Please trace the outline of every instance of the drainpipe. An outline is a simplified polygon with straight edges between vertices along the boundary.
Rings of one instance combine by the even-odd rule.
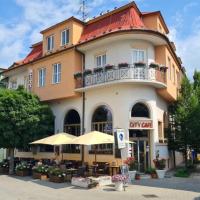
[[[81,135],[85,134],[85,93],[86,92],[82,91],[82,116],[81,131]],[[85,69],[85,54],[81,52],[81,51],[76,48],[75,48],[77,52],[79,52],[82,56],[82,71],[83,73]],[[83,165],[84,163],[84,145],[81,145],[81,159]],[[84,76],[82,72],[82,86],[83,88],[85,85]]]

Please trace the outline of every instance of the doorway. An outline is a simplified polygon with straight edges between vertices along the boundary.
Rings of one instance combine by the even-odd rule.
[[[133,141],[134,143],[132,147],[132,155],[134,156],[135,160],[135,169],[139,171],[140,172],[145,172],[145,171],[150,165],[150,153],[149,136],[149,131],[147,130],[129,130],[129,140]]]

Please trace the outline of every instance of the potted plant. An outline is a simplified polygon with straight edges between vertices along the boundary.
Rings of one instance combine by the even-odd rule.
[[[65,171],[57,167],[53,167],[49,169],[49,178],[50,182],[61,183],[63,183],[65,181],[65,177],[66,175]]]
[[[91,75],[92,74],[92,70],[88,69],[86,69],[87,70],[84,70],[83,74],[85,75],[83,76]]]
[[[166,171],[165,169],[166,165],[166,159],[159,159],[159,157],[158,157],[152,161],[154,162],[156,169],[156,171],[158,178],[164,178]]]
[[[152,179],[153,177],[154,179],[157,178],[156,169],[154,168],[150,168],[152,167],[148,168],[145,172],[145,173],[150,175]]]
[[[95,68],[94,69],[94,73],[101,73],[102,72],[104,68],[102,67],[97,67]]]
[[[160,71],[166,72],[168,68],[169,67],[167,67],[163,65],[160,66]]]
[[[6,160],[2,160],[4,161],[0,162],[0,174],[8,174],[9,172],[9,162]]]
[[[17,164],[15,168],[16,174],[18,176],[28,176],[29,174],[29,170],[30,172],[31,165],[26,163],[27,162],[24,162]]]
[[[134,161],[135,163],[135,158],[133,157],[128,157],[130,158],[126,158],[128,159],[123,162],[127,165],[128,165],[129,170],[128,174],[129,172],[129,176],[131,181],[135,180],[136,170],[134,170],[135,168]]]
[[[118,66],[120,68],[127,68],[128,67],[128,63],[124,62],[125,63],[119,63]]]
[[[74,77],[77,81],[77,79],[81,79],[82,77],[82,72],[76,72],[74,75]]]
[[[115,190],[118,191],[122,191],[123,189],[123,185],[126,180],[127,180],[127,176],[125,175],[118,174],[113,176],[112,177],[112,182],[115,183]]]
[[[38,179],[45,180],[47,179],[49,166],[47,165],[38,165],[40,166],[35,166],[32,168],[33,176],[34,179]]]
[[[136,68],[145,67],[146,65],[146,63],[145,63],[141,61],[139,62],[134,63],[134,65]]]
[[[150,63],[149,67],[151,68],[158,69],[159,68],[159,64],[157,63],[151,62],[153,63]]]
[[[106,71],[114,69],[116,67],[113,65],[107,64],[105,67],[105,69]]]

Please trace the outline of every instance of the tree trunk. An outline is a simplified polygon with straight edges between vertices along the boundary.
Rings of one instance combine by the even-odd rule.
[[[185,147],[184,152],[185,164],[186,169],[188,165],[187,164],[187,147]]]
[[[9,151],[9,155],[10,153],[9,158],[10,156],[9,165],[9,175],[13,175],[14,173],[14,148],[10,148]]]
[[[174,168],[176,168],[176,157],[175,150],[173,150],[173,160]]]

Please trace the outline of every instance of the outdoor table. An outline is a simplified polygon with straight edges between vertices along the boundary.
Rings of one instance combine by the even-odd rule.
[[[112,177],[114,174],[114,170],[115,170],[117,174],[117,170],[118,171],[120,167],[118,166],[109,166],[109,168],[111,169],[111,173]]]

